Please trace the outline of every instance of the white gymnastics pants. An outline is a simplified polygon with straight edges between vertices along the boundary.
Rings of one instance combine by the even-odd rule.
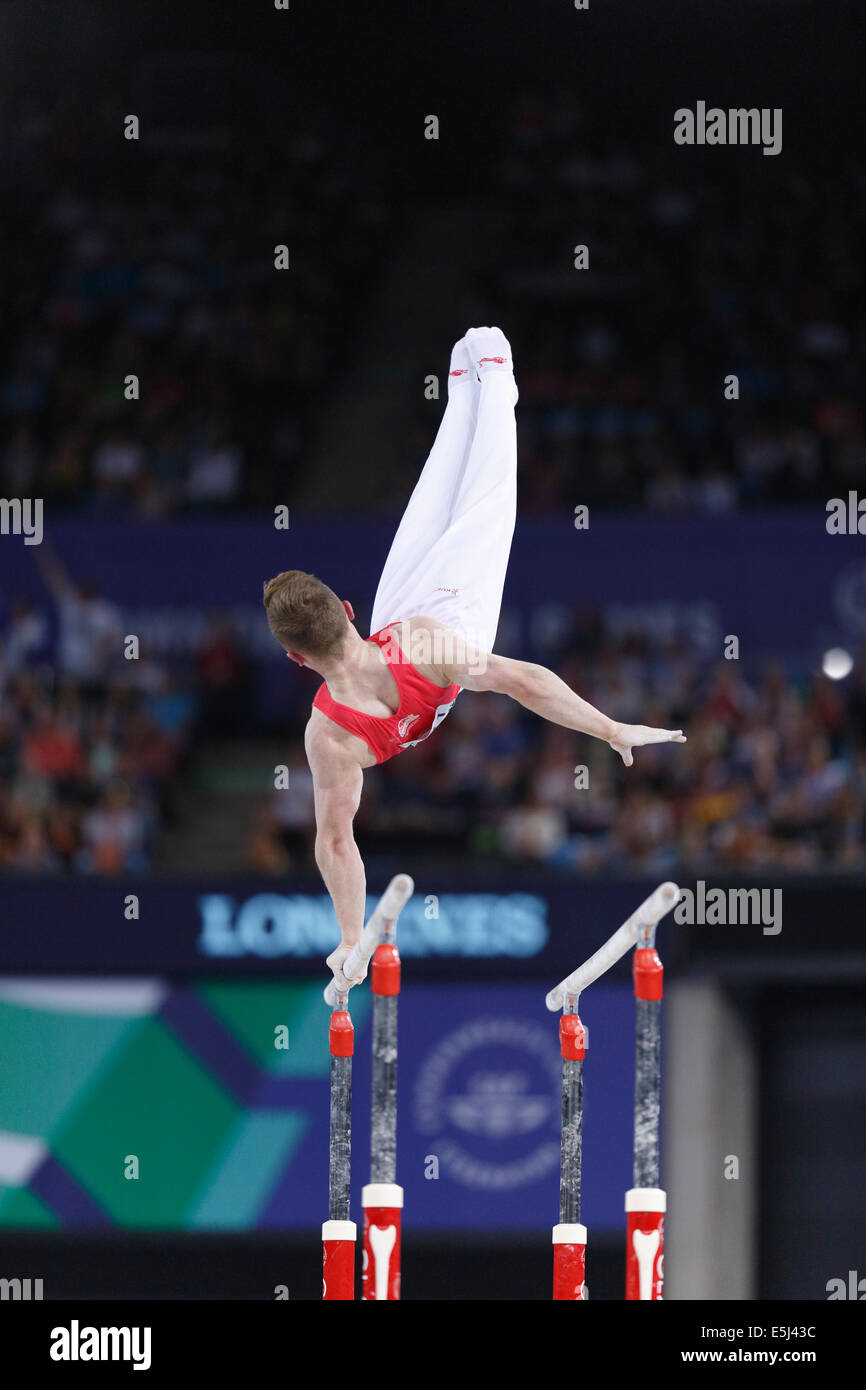
[[[433,446],[396,533],[377,590],[373,608],[371,632],[413,617],[432,617],[453,628],[482,651],[492,651],[499,620],[505,577],[516,518],[516,427],[514,411],[515,385],[511,371],[483,371],[481,382],[465,381],[454,385]]]

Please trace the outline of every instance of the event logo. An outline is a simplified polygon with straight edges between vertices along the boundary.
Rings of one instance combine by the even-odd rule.
[[[403,957],[451,956],[488,958],[492,956],[526,958],[538,955],[548,943],[547,901],[541,895],[519,892],[501,894],[473,893],[440,894],[435,915],[428,912],[425,899],[418,895],[405,907],[400,920],[400,950]],[[201,923],[196,949],[207,958],[263,958],[326,956],[333,948],[336,927],[333,907],[327,894],[283,894],[262,891],[239,901],[224,893],[204,893],[196,899]],[[367,899],[366,916],[372,912],[376,898]]]
[[[470,1188],[488,1191],[510,1190],[533,1184],[557,1169],[560,1154],[559,1129],[560,1054],[550,1030],[514,1017],[480,1018],[451,1032],[435,1045],[419,1069],[414,1092],[415,1125],[428,1139],[439,1159],[441,1175]]]

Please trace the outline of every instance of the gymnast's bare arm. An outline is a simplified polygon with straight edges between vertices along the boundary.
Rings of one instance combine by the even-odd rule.
[[[316,824],[315,859],[333,903],[341,935],[340,943],[327,960],[334,973],[339,989],[350,987],[342,978],[342,962],[359,938],[364,922],[366,894],[366,880],[363,862],[354,838],[353,823],[362,792],[364,754],[370,753],[362,741],[345,732],[314,710],[305,732],[305,750],[313,778]]]
[[[455,682],[465,689],[475,691],[493,691],[508,695],[539,716],[557,725],[596,737],[608,743],[621,756],[626,767],[633,764],[632,748],[666,742],[685,743],[686,739],[681,730],[670,730],[621,723],[610,718],[585,701],[554,673],[543,666],[479,651],[472,648],[460,634],[428,619],[413,622],[413,636],[423,624],[431,639],[430,654],[434,659],[428,668],[438,673],[442,679]],[[440,650],[446,654],[437,664]]]

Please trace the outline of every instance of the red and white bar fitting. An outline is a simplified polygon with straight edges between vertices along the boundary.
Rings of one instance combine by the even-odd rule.
[[[356,1236],[356,1224],[350,1220],[329,1220],[322,1225],[323,1255],[323,1291],[322,1296],[324,1301],[354,1301],[354,1280]],[[329,1050],[331,1055],[337,1057],[352,1057],[354,1048],[354,1028],[348,1011],[340,1009],[332,1013],[329,1026]]]
[[[403,1188],[395,1183],[371,1182],[362,1189],[364,1216],[362,1279],[362,1300],[367,1301],[399,1301],[401,1296],[401,1216],[403,1205]],[[396,944],[382,941],[376,948],[371,967],[371,990],[374,995],[392,997],[400,994],[401,964]]]
[[[664,1250],[664,1218],[666,1206],[666,1193],[659,1189],[631,1189],[626,1193],[625,1208],[627,1215],[626,1288],[626,1301],[663,1300]]]
[[[352,1221],[337,1221],[327,1220],[322,1227],[323,1253],[323,1301],[352,1301],[354,1297],[354,1277],[356,1238],[357,1233],[356,1224]]]
[[[553,1301],[586,1301],[585,1268],[585,1255],[587,1235],[586,1228],[581,1224],[559,1224],[553,1227],[554,1267]]]
[[[366,1301],[399,1301],[401,1294],[401,1273],[400,1260],[401,1216],[403,1204],[403,1188],[396,1184],[367,1184],[362,1191],[362,1204],[364,1211],[362,1282],[362,1299]]]
[[[586,1227],[579,1223],[560,1223],[553,1227],[552,1236],[554,1251],[553,1301],[586,1301],[587,1295],[585,1280],[585,1260],[587,1237]],[[563,1014],[560,1019],[559,1030],[561,1056],[566,1061],[584,1061],[588,1042],[588,1031],[577,1014]]]
[[[666,1208],[666,1193],[658,1188],[633,1188],[626,1193],[625,1206],[627,1217],[626,1282],[626,1301],[655,1301],[663,1299],[664,1258],[664,1219]],[[634,993],[637,1000],[660,1001],[663,996],[663,965],[654,947],[636,949],[633,960]]]

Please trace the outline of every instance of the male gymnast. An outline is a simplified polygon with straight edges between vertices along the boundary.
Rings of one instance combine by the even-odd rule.
[[[516,388],[510,344],[498,327],[470,329],[452,350],[446,408],[434,443],[395,536],[375,595],[370,638],[362,639],[355,626],[353,608],[316,577],[293,569],[266,582],[263,599],[270,629],[292,660],[323,676],[305,732],[305,747],[314,783],[316,826],[315,859],[334,905],[342,940],[327,960],[341,992],[365,978],[345,979],[341,967],[364,925],[366,886],[364,866],[352,833],[365,770],[425,740],[448,714],[461,690],[500,692],[550,722],[605,740],[631,767],[633,747],[686,740],[682,732],[620,723],[594,709],[549,669],[493,653],[516,514]]]

